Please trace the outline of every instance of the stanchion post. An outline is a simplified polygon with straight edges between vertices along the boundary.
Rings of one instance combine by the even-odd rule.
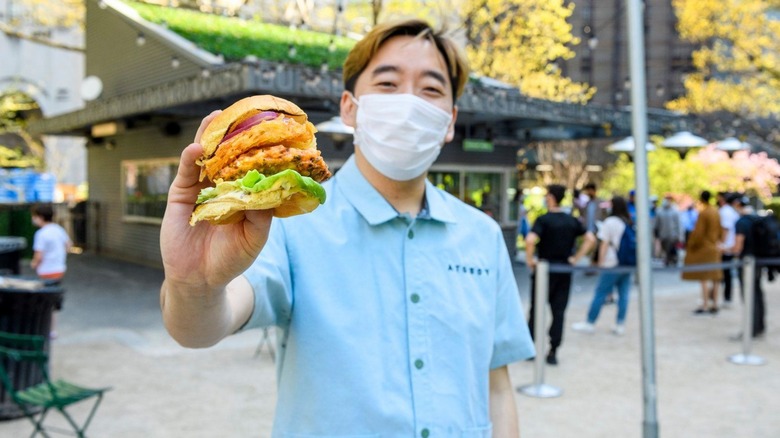
[[[761,275],[756,269],[756,262],[755,258],[751,256],[744,257],[744,264],[742,273],[743,293],[743,311],[741,341],[742,347],[742,353],[729,356],[728,360],[734,364],[743,365],[761,365],[765,364],[765,360],[761,357],[750,354],[752,343],[752,331],[755,300],[755,285],[756,275]]]
[[[562,396],[562,389],[551,385],[544,384],[544,376],[545,358],[544,351],[547,338],[545,328],[546,305],[549,291],[549,262],[541,259],[537,264],[535,270],[535,288],[534,329],[536,356],[535,359],[534,383],[521,386],[518,391],[528,396],[542,398],[550,398]]]

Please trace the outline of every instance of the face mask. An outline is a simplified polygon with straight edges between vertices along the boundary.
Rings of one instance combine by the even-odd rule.
[[[399,181],[411,180],[423,174],[437,158],[446,136],[452,118],[451,114],[412,94],[371,94],[361,96],[358,102],[353,99],[357,105],[355,142],[368,162],[381,173],[388,178]]]

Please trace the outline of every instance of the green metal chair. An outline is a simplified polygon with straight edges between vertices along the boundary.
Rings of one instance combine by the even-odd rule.
[[[40,335],[28,335],[0,332],[0,382],[13,400],[33,424],[35,429],[30,438],[40,435],[48,437],[47,431],[72,434],[82,438],[102,399],[103,393],[111,388],[92,389],[78,386],[63,380],[50,381],[48,370],[48,354],[45,350],[45,337]],[[7,366],[13,362],[32,363],[39,368],[43,378],[41,383],[25,388],[16,388],[14,384],[13,367]],[[82,427],[74,419],[65,409],[71,405],[92,398],[96,399]],[[51,426],[43,427],[46,416],[51,409],[59,411],[72,427],[72,431]]]

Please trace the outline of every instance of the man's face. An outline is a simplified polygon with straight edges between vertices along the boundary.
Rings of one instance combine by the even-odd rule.
[[[454,126],[457,112],[448,71],[443,57],[434,43],[424,38],[416,38],[409,36],[397,36],[386,40],[357,79],[354,94],[356,99],[365,94],[413,94],[448,112],[452,112],[453,117],[445,138],[446,143],[454,138]],[[342,94],[341,105],[341,117],[345,124],[355,127],[357,106],[350,97],[349,91]]]

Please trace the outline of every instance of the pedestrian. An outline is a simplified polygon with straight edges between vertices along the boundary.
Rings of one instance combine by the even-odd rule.
[[[687,246],[688,239],[693,230],[698,219],[699,213],[694,202],[691,202],[683,211],[681,214],[682,225],[684,232],[684,245]]]
[[[710,191],[705,190],[700,193],[699,201],[700,209],[697,222],[689,237],[684,263],[686,267],[701,264],[716,264],[721,262],[721,255],[718,245],[721,239],[720,217],[717,209],[710,204],[711,195]],[[723,277],[722,269],[702,271],[683,271],[682,280],[695,280],[701,282],[702,300],[701,306],[694,310],[694,314],[716,314],[718,310],[717,302],[718,286]]]
[[[529,327],[533,336],[540,336],[540,333],[534,333],[534,323],[536,302],[535,291],[536,275],[535,270],[536,260],[545,260],[552,264],[574,264],[594,247],[596,239],[592,232],[586,230],[582,222],[561,210],[560,203],[565,195],[565,187],[555,184],[547,187],[545,198],[548,212],[536,219],[526,240],[526,258],[527,264],[532,273],[531,280],[531,303],[529,317]],[[558,363],[557,352],[562,342],[565,312],[569,298],[572,274],[570,272],[560,273],[549,274],[548,291],[548,301],[551,307],[552,319],[549,331],[550,345],[546,358],[548,364],[554,365]],[[576,239],[581,236],[585,236],[583,242],[575,253]]]
[[[606,298],[616,289],[618,294],[616,323],[612,332],[617,335],[623,335],[625,331],[625,320],[628,307],[631,278],[631,272],[600,272],[593,298],[588,312],[586,321],[573,324],[572,328],[576,331],[591,333],[595,332],[595,325]],[[627,203],[623,197],[615,196],[611,202],[611,214],[603,222],[598,232],[599,246],[598,266],[605,268],[613,268],[618,266],[617,250],[626,227],[633,225],[628,212]]]
[[[749,204],[749,199],[742,195],[737,195],[732,198],[731,206],[741,215],[735,225],[735,233],[734,246],[729,248],[730,252],[741,259],[743,259],[747,256],[755,256],[755,251],[756,243],[753,237],[753,228],[758,218]],[[761,266],[756,266],[753,282],[753,290],[752,337],[758,337],[763,336],[765,332],[765,310],[764,293],[762,287],[762,278],[765,267]],[[743,295],[743,300],[745,290],[743,282],[742,267],[738,269],[739,275],[740,289]],[[742,334],[738,334],[735,338],[735,341],[741,339]]]
[[[742,197],[741,195],[724,192],[719,192],[717,195],[718,210],[722,229],[722,238],[719,246],[721,250],[721,259],[724,264],[733,261],[734,255],[731,249],[735,245],[736,224],[740,217],[740,215],[730,203]],[[727,267],[723,269],[723,298],[722,307],[729,308],[732,304],[732,267]]]
[[[379,24],[352,48],[344,64],[340,115],[345,123],[356,128],[354,152],[331,180],[323,183],[328,200],[311,213],[279,220],[269,211],[247,211],[244,218],[232,225],[187,224],[197,195],[199,136],[214,114],[204,119],[193,144],[183,150],[179,171],[171,187],[161,230],[161,251],[166,271],[160,295],[163,318],[169,333],[183,346],[209,347],[235,331],[277,326],[278,396],[272,436],[446,436],[477,433],[482,436],[518,436],[517,408],[507,364],[534,356],[508,252],[500,226],[492,218],[432,185],[426,175],[443,144],[453,139],[458,97],[469,79],[466,58],[451,38],[418,20]]]
[[[53,282],[58,282],[62,280],[67,270],[67,253],[72,245],[71,240],[63,227],[54,222],[54,214],[52,206],[48,204],[34,205],[31,212],[33,224],[39,229],[34,233],[33,242],[33,256],[31,262],[31,266],[39,278]]]
[[[665,266],[673,266],[677,264],[677,250],[682,238],[681,231],[680,217],[671,195],[666,195],[662,202],[661,207],[657,213],[654,225],[654,234],[660,244],[661,253]]]

